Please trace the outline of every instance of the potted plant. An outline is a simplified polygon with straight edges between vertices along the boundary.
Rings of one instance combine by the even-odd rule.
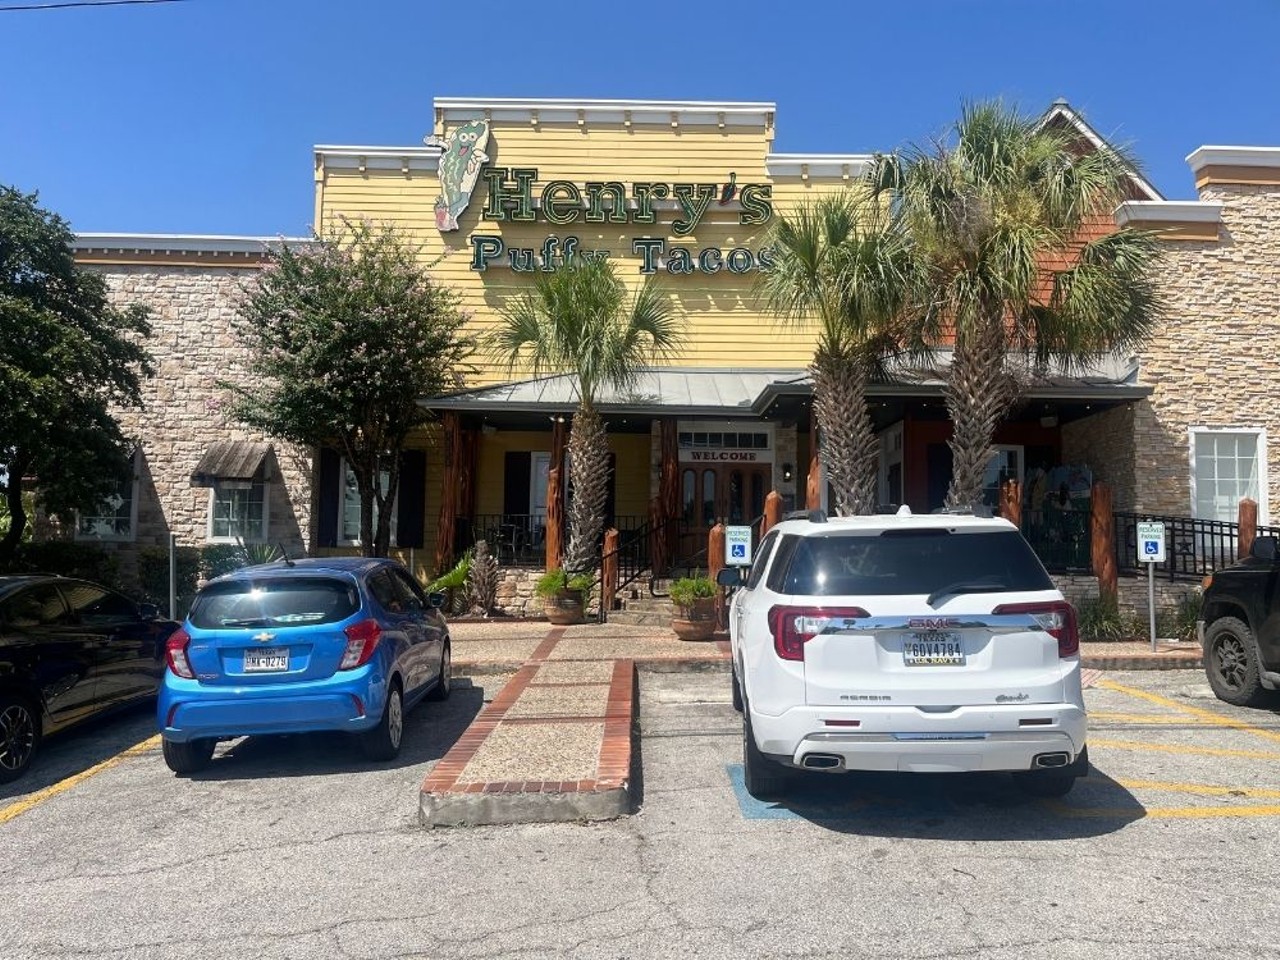
[[[716,623],[716,585],[707,577],[696,576],[679,579],[672,584],[669,594],[676,610],[672,620],[672,629],[681,640],[707,640],[714,634]]]
[[[568,625],[582,623],[585,619],[585,598],[593,583],[592,575],[584,573],[571,576],[561,569],[548,570],[536,583],[535,592],[544,602],[544,611],[550,623],[557,625]]]

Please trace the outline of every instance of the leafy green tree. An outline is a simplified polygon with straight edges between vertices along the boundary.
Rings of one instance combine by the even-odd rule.
[[[901,234],[886,223],[880,207],[848,191],[806,202],[775,221],[770,240],[777,265],[761,275],[760,289],[771,310],[793,328],[816,330],[815,354],[810,368],[813,381],[814,408],[822,434],[824,477],[832,486],[838,516],[871,513],[877,502],[877,441],[866,401],[866,387],[897,339],[892,326],[906,294],[909,261]]]
[[[513,300],[502,312],[503,321],[488,339],[488,350],[494,361],[512,370],[525,363],[535,376],[550,373],[572,373],[577,381],[578,405],[570,425],[568,452],[574,492],[568,506],[568,541],[564,556],[564,570],[581,573],[593,567],[604,520],[607,499],[609,447],[604,423],[596,408],[602,390],[609,387],[621,390],[630,389],[647,367],[673,355],[681,339],[680,324],[658,287],[647,279],[631,296],[607,260],[576,258],[552,271],[537,274],[533,291]]]
[[[909,308],[902,315],[915,343],[929,348],[952,347],[952,360],[945,374],[945,399],[952,422],[953,477],[946,505],[961,506],[980,501],[995,429],[1017,400],[1027,375],[1055,363],[1070,370],[1112,351],[1132,349],[1146,340],[1164,310],[1153,272],[1159,253],[1152,235],[1126,228],[1090,239],[1086,228],[1111,214],[1127,194],[1136,167],[1133,159],[1113,148],[1081,151],[1077,132],[1042,123],[997,101],[966,106],[949,139],[931,148],[878,157],[871,175],[875,194],[888,204],[893,223],[908,237],[914,263]]]
[[[10,566],[29,521],[27,493],[34,494],[33,504],[69,523],[77,510],[94,509],[130,476],[132,443],[124,436],[113,411],[141,404],[141,380],[153,371],[144,342],[150,331],[147,311],[141,306],[118,308],[110,304],[104,277],[76,265],[72,250],[74,235],[65,220],[38,205],[37,196],[0,186],[0,464],[0,481],[9,519],[0,544],[0,566]]]
[[[304,446],[336,445],[355,475],[360,501],[360,539],[365,556],[386,556],[389,547],[391,512],[400,481],[400,454],[410,433],[431,418],[417,401],[462,387],[476,342],[463,331],[467,320],[456,293],[432,280],[418,260],[416,250],[388,227],[348,221],[343,228],[305,247],[281,246],[249,289],[234,326],[240,340],[251,349],[248,382],[222,384],[233,393],[233,415],[264,432]]]

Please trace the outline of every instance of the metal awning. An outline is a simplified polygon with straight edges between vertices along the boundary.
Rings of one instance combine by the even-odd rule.
[[[208,487],[220,482],[250,483],[259,472],[267,455],[271,452],[271,445],[264,442],[242,441],[213,441],[206,449],[191,476],[191,486]]]

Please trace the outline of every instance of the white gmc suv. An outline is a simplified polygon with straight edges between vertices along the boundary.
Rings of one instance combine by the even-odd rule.
[[[720,584],[735,587],[730,606],[734,706],[743,713],[745,782],[752,796],[773,799],[785,792],[800,770],[860,770],[925,772],[1008,771],[1034,796],[1063,796],[1089,767],[1075,615],[1017,529],[1009,521],[950,513],[913,516],[905,507],[898,514],[827,520],[820,512],[784,520],[764,536],[748,573],[730,567],[719,574]]]

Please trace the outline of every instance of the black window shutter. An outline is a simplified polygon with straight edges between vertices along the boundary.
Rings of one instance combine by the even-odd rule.
[[[503,512],[508,515],[528,515],[530,511],[531,454],[526,451],[506,452],[504,460],[504,479]]]
[[[337,450],[329,448],[321,448],[319,454],[317,545],[321,547],[335,547],[337,543],[338,523],[341,503],[340,484],[340,456]]]
[[[426,452],[419,450],[402,450],[400,458],[400,476],[397,494],[398,502],[396,525],[396,545],[403,548],[421,548],[424,543],[426,470]]]

